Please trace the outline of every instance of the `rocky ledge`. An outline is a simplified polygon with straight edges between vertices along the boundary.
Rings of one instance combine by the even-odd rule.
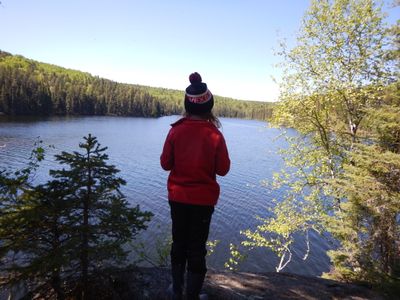
[[[348,284],[316,277],[310,277],[286,273],[258,273],[232,272],[209,270],[205,281],[204,290],[209,295],[209,299],[271,299],[275,300],[304,299],[348,299],[360,300],[367,299],[384,299],[382,296],[367,287],[352,284]],[[120,273],[114,277],[114,292],[110,299],[166,299],[165,291],[170,283],[170,274],[168,269],[156,268],[140,268],[132,270],[128,270]]]
[[[203,290],[209,295],[210,300],[250,299],[255,300],[263,299],[278,300],[296,300],[300,299],[315,300],[332,300],[336,299],[357,300],[376,300],[385,299],[382,295],[364,286],[343,283],[316,277],[310,277],[286,273],[252,273],[209,270],[207,274]],[[114,300],[167,299],[166,290],[170,283],[170,270],[166,268],[153,268],[134,267],[120,270],[98,274],[90,279],[88,299],[105,300]],[[16,285],[14,289],[14,295],[10,298],[8,292],[0,289],[0,300],[9,299],[56,299],[54,292],[50,289],[40,292],[34,292],[23,297]],[[79,299],[71,294],[66,299]],[[392,296],[386,299],[394,299]]]

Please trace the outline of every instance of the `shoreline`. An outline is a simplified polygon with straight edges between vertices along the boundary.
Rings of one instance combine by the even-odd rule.
[[[277,273],[273,272],[257,273],[222,271],[209,269],[202,289],[208,296],[208,300],[240,300],[249,299],[258,300],[262,299],[279,300],[301,300],[305,299],[314,300],[337,300],[341,299],[352,300],[375,300],[396,299],[393,294],[389,296],[374,290],[371,287],[326,279],[289,273]],[[109,270],[109,272],[102,272],[92,275],[89,280],[89,293],[86,299],[105,300],[129,300],[133,299],[150,300],[164,300],[168,299],[166,291],[171,282],[170,269],[158,267],[141,267],[131,266],[126,268]],[[22,283],[14,286],[12,296],[7,289],[0,290],[0,300],[13,299],[57,299],[49,285],[43,285],[41,291],[34,291],[24,297],[26,285]],[[80,298],[72,295],[66,295],[66,299],[74,300]]]
[[[277,273],[273,272],[263,273],[234,272],[209,269],[207,273],[203,288],[204,292],[208,294],[210,300],[231,299],[235,300],[254,299],[292,300],[309,299],[343,299],[366,300],[381,300],[386,299],[381,294],[366,286],[340,282],[323,278],[306,276],[289,273]],[[114,292],[113,297],[104,299],[119,299],[123,300],[134,299],[166,299],[166,290],[171,282],[169,268],[153,268],[137,267],[138,268],[128,269],[119,273],[114,275],[113,285],[119,287]],[[101,299],[96,296],[95,299]]]

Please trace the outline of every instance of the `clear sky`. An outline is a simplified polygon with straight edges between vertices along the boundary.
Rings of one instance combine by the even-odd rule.
[[[131,83],[184,90],[189,83],[188,76],[193,71],[199,72],[213,93],[218,95],[249,100],[272,101],[277,98],[278,88],[270,76],[279,78],[281,72],[273,66],[280,60],[272,54],[280,38],[287,38],[289,43],[293,42],[302,17],[309,4],[309,0],[123,0],[106,1],[98,0],[1,0],[0,11],[0,50],[22,55],[28,58],[86,72],[120,82]],[[399,9],[386,9],[389,14],[388,22],[393,23],[399,16]],[[386,5],[393,2],[386,0]]]

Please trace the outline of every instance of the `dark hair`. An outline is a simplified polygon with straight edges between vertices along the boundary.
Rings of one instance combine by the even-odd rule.
[[[198,115],[192,114],[191,114],[186,111],[184,114],[185,117],[196,116],[200,118],[208,121],[215,125],[217,128],[221,128],[222,126],[220,120],[211,112],[207,112],[203,114]]]

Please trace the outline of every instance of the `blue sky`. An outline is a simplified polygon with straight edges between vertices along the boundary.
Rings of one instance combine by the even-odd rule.
[[[37,60],[83,71],[120,82],[133,83],[184,90],[189,83],[187,78],[191,72],[198,71],[214,94],[241,99],[265,101],[276,100],[279,89],[270,76],[280,77],[280,70],[273,66],[280,60],[272,54],[277,47],[279,38],[286,38],[292,43],[300,24],[301,19],[309,4],[309,0],[201,0],[133,0],[129,1],[75,0],[62,1],[46,0],[1,0],[0,11],[0,50],[22,55]],[[389,13],[388,23],[393,23],[399,16],[399,9],[386,9]],[[393,3],[389,0],[384,3]]]

